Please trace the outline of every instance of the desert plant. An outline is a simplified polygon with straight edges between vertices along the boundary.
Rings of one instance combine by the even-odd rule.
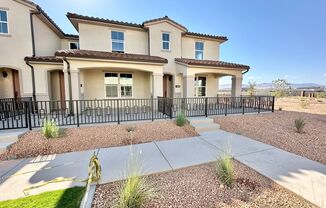
[[[126,180],[122,184],[119,191],[119,197],[117,201],[114,206],[116,208],[140,208],[150,200],[156,196],[155,190],[152,185],[148,181],[146,176],[141,177],[141,168],[139,160],[137,160],[137,154],[136,157],[129,159],[128,170],[128,175]],[[130,156],[133,157],[133,155]]]
[[[281,111],[284,109],[281,107],[280,106],[278,110]]]
[[[275,90],[276,91],[272,92],[272,95],[278,98],[286,96],[290,88],[290,84],[286,81],[288,80],[282,79],[277,79],[272,81],[275,88]]]
[[[57,125],[57,123],[53,120],[45,120],[43,124],[42,131],[43,135],[47,138],[55,138],[59,136],[60,129],[59,128]]]
[[[131,126],[129,126],[128,128],[127,126],[127,131],[129,134],[129,143],[132,144],[133,138],[133,133],[135,130],[135,128]]]
[[[248,96],[254,96],[256,91],[256,84],[257,86],[256,82],[252,81],[249,81],[248,83],[249,87],[247,93],[248,91]]]
[[[316,93],[316,97],[319,98],[326,98],[326,92],[318,92],[320,93]]]
[[[100,180],[101,176],[101,166],[99,160],[97,156],[94,151],[94,153],[90,160],[88,168],[88,174],[89,176],[88,183],[98,182]]]
[[[231,187],[233,183],[234,179],[233,168],[233,161],[229,150],[227,154],[226,154],[221,158],[217,160],[216,165],[216,169],[217,175],[219,179],[222,183],[228,187]]]
[[[301,99],[300,102],[300,106],[305,109],[306,108],[310,105],[309,101],[304,99]]]
[[[297,132],[299,133],[303,133],[304,126],[306,125],[305,120],[302,118],[297,118],[299,119],[295,119],[295,127]]]
[[[185,115],[183,114],[185,113],[181,113],[177,115],[176,120],[176,125],[181,127],[185,125],[187,120],[186,119]]]

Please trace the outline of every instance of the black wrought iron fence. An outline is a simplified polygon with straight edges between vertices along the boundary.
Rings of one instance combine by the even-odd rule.
[[[268,96],[258,96],[256,97],[207,97],[185,98],[171,98],[161,97],[150,99],[108,99],[86,100],[60,101],[33,101],[30,99],[19,101],[19,106],[15,100],[0,100],[0,129],[30,128],[41,127],[45,120],[55,120],[59,126],[72,125],[80,126],[81,125],[99,123],[121,122],[143,120],[153,120],[170,118],[171,119],[183,112],[186,117],[238,114],[269,111],[274,111],[274,97]]]

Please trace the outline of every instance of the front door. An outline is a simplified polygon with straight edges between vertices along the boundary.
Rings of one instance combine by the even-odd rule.
[[[19,74],[18,70],[16,70],[12,69],[13,79],[13,93],[15,98],[20,97],[20,87],[19,78]]]
[[[163,97],[170,97],[171,99],[172,95],[172,76],[170,75],[163,75]]]

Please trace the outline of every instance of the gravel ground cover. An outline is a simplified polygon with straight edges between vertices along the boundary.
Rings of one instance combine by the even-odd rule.
[[[44,155],[76,151],[80,151],[104,147],[109,147],[126,145],[130,144],[130,135],[127,130],[127,128],[131,127],[135,130],[132,134],[132,143],[135,144],[153,141],[166,140],[189,137],[196,136],[198,135],[192,127],[188,125],[181,127],[176,126],[174,121],[156,121],[152,122],[117,125],[110,125],[91,127],[70,128],[64,129],[62,136],[52,139],[45,139],[45,138],[40,131],[31,131],[27,133],[21,138],[4,153],[0,155],[0,160],[4,160],[18,158],[34,157],[40,155]]]
[[[215,172],[215,163],[211,163],[163,173],[148,176],[149,182],[154,186],[158,193],[158,197],[154,199],[143,207],[147,208],[163,208],[167,207],[176,208],[189,207],[193,208],[230,207],[262,207],[266,208],[289,207],[296,207],[305,208],[314,206],[297,196],[287,191],[263,176],[242,164],[238,162],[234,161],[234,170],[236,174],[236,179],[232,188],[226,188],[220,183]],[[118,188],[121,182],[108,183],[97,187],[93,203],[93,208],[112,207],[117,199]]]
[[[231,132],[244,135],[256,140],[266,143],[293,153],[299,155],[303,156],[321,163],[326,164],[326,115],[321,115],[297,112],[283,111],[275,111],[275,113],[261,114],[243,115],[220,117],[215,117],[214,119],[216,123],[220,124],[221,129]],[[299,118],[301,117],[305,120],[306,124],[304,128],[304,133],[300,134],[295,132],[294,120]]]
[[[283,110],[290,111],[303,112],[317,114],[326,115],[326,98],[312,98],[292,97],[286,97],[282,98],[277,98],[275,104],[275,109],[277,109],[282,108]]]

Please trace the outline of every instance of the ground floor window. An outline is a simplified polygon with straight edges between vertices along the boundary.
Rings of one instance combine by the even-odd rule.
[[[106,74],[105,72],[105,85],[106,97],[109,98],[129,97],[132,97],[133,77],[131,73],[112,73],[107,72]]]
[[[195,96],[206,96],[206,82],[207,78],[205,77],[196,76],[195,79]]]

